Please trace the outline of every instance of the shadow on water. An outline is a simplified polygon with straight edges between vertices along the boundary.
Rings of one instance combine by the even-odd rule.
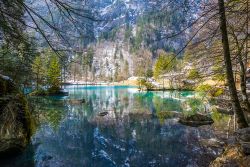
[[[35,152],[34,152],[36,148],[35,147],[37,146],[30,144],[23,153],[18,154],[13,157],[13,154],[12,156],[8,155],[3,155],[5,156],[0,157],[0,166],[3,167],[34,167],[36,166],[34,161],[35,159],[34,154],[35,156]]]
[[[31,144],[23,154],[12,160],[5,160],[2,164],[6,166],[37,166],[41,167],[74,166],[103,167],[124,166],[168,166],[172,167],[185,166],[206,166],[219,154],[219,150],[205,147],[200,144],[200,139],[209,139],[214,137],[213,129],[209,127],[194,128],[185,126],[178,123],[177,118],[179,113],[183,112],[183,103],[194,94],[190,92],[138,92],[137,89],[129,87],[101,87],[68,86],[69,97],[65,98],[54,97],[52,98],[33,98],[29,100],[34,104],[34,115],[38,123],[37,132],[33,135]],[[105,111],[107,115],[101,117],[99,113]]]

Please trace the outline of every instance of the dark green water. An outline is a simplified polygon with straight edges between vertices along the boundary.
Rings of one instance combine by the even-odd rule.
[[[32,138],[32,142],[28,148],[22,155],[10,160],[5,160],[0,166],[10,166],[65,167],[130,167],[148,167],[152,166],[173,167],[180,167],[187,166],[191,167],[202,166],[207,166],[212,159],[218,154],[218,150],[207,148],[201,145],[199,141],[202,139],[214,138],[214,133],[212,129],[207,127],[194,128],[179,124],[174,113],[182,112],[185,110],[186,102],[193,96],[193,92],[143,92],[139,93],[136,88],[128,87],[103,87],[67,86],[65,90],[69,91],[69,96],[64,98],[57,97],[43,98],[32,98],[31,100],[34,105],[34,117],[38,123],[37,129]],[[102,117],[97,113],[107,111],[107,115]],[[78,103],[80,99],[85,99],[86,103]]]

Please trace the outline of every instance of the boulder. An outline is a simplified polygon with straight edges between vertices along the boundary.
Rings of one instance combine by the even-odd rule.
[[[181,117],[179,121],[182,124],[195,127],[205,125],[209,125],[214,123],[214,122],[210,116],[209,115],[205,115],[198,113],[196,113],[196,114],[184,117],[184,116]]]
[[[18,153],[24,150],[29,142],[32,131],[32,122],[26,99],[18,90],[13,82],[10,78],[0,75],[0,156],[5,155]]]

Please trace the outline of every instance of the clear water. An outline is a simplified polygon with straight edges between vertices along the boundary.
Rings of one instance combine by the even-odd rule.
[[[131,87],[119,86],[115,87],[77,86],[67,86],[65,90],[69,91],[69,97],[32,98],[31,101],[35,104],[33,113],[36,120],[38,122],[37,129],[32,138],[32,142],[26,151],[21,155],[12,160],[6,159],[0,166],[26,166],[49,167],[115,167],[148,167],[161,166],[165,167],[202,166],[208,166],[209,162],[214,159],[218,152],[217,150],[205,147],[201,145],[200,140],[214,138],[214,133],[212,129],[207,127],[201,127],[197,128],[185,126],[178,123],[176,114],[163,114],[166,113],[181,113],[185,108],[187,100],[193,97],[193,92],[138,92],[135,87]],[[100,116],[99,112],[108,112],[107,116]],[[77,100],[85,99],[86,103],[81,103]]]

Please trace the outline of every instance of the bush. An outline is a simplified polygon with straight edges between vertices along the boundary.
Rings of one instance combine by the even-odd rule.
[[[149,90],[155,87],[154,86],[151,82],[149,82],[145,79],[139,79],[138,82],[139,87],[141,90],[143,86],[144,87],[148,90]]]

